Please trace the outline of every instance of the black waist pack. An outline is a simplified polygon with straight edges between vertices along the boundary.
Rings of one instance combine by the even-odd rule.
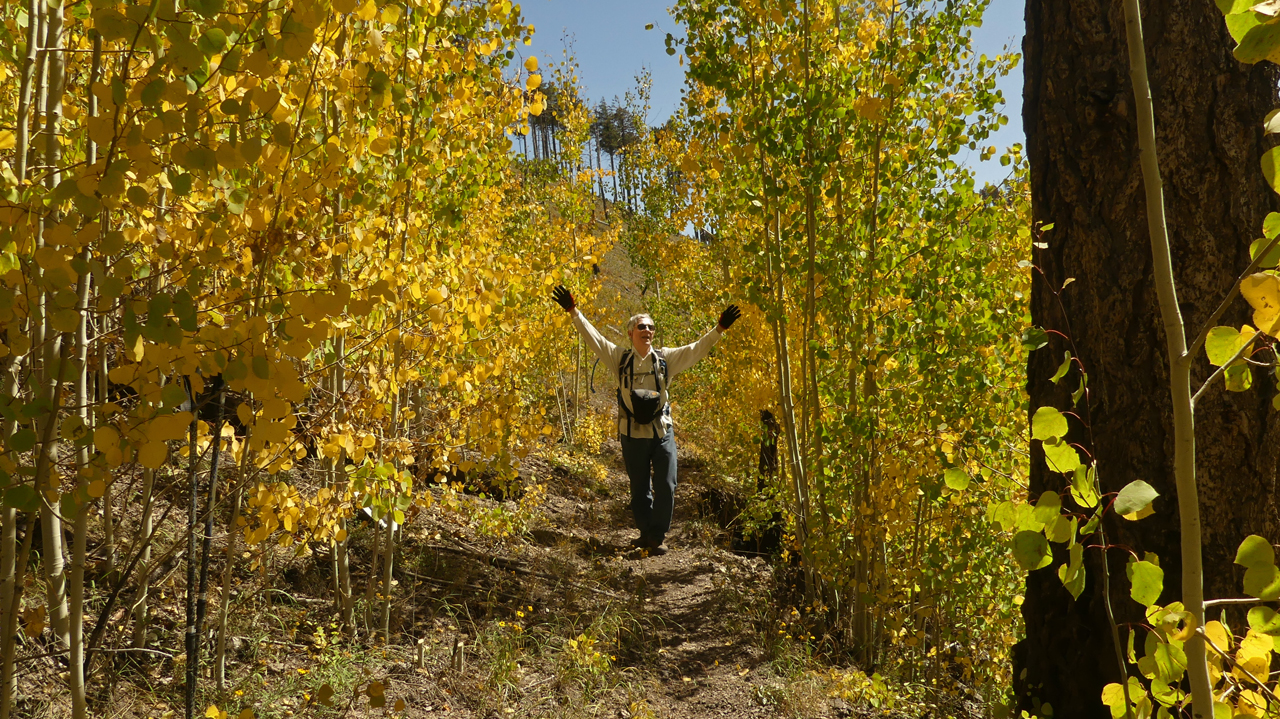
[[[639,424],[648,424],[657,419],[661,411],[661,394],[657,391],[646,389],[631,389],[632,418]]]

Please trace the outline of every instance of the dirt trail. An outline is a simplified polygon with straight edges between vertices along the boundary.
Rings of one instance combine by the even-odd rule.
[[[616,441],[606,442],[601,459],[608,471],[594,479],[539,458],[527,463],[525,471],[548,488],[537,525],[522,539],[497,542],[456,525],[421,522],[405,536],[403,588],[408,596],[399,613],[403,630],[425,641],[423,665],[409,670],[407,646],[390,647],[391,659],[402,655],[400,676],[389,676],[389,691],[407,699],[406,716],[499,718],[512,717],[622,717],[680,719],[711,717],[848,717],[844,704],[830,701],[814,684],[807,689],[782,676],[776,654],[764,650],[774,572],[765,558],[740,556],[728,550],[729,534],[701,515],[699,499],[707,485],[693,462],[682,462],[675,516],[664,556],[649,556],[633,548],[628,486]],[[594,673],[585,671],[573,645],[581,635],[593,638],[586,655],[597,651]],[[469,648],[464,662],[458,661],[452,648],[460,641]]]
[[[770,583],[771,569],[764,560],[743,558],[715,545],[717,529],[698,518],[699,475],[682,465],[675,514],[665,556],[651,556],[629,549],[629,541],[637,535],[630,518],[628,484],[616,445],[605,449],[612,466],[608,482],[611,497],[603,502],[607,507],[597,536],[617,551],[633,581],[649,625],[657,628],[653,651],[641,669],[655,680],[648,701],[659,717],[764,716],[773,713],[756,699],[752,673],[764,660],[745,604],[766,601],[763,591]]]

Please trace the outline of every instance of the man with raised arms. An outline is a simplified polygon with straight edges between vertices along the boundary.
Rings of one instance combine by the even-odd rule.
[[[553,299],[568,313],[587,346],[617,377],[618,431],[625,465],[630,481],[632,513],[640,535],[631,545],[655,555],[665,554],[664,541],[671,524],[677,480],[677,452],[668,396],[669,381],[705,357],[720,338],[742,314],[733,303],[724,310],[716,327],[692,344],[674,348],[654,348],[655,323],[649,314],[641,313],[630,318],[626,327],[631,347],[618,346],[603,337],[577,309],[573,295],[564,286],[557,286],[552,293]]]

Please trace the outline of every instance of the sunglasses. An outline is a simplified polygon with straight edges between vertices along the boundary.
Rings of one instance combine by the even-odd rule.
[[[655,330],[655,325],[647,323],[639,323],[635,326],[637,330],[646,331],[651,331]]]

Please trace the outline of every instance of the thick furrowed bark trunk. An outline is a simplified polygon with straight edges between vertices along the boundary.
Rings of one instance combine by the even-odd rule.
[[[1090,424],[1102,492],[1114,492],[1136,478],[1146,480],[1161,493],[1152,516],[1135,523],[1110,518],[1105,526],[1110,544],[1158,553],[1165,573],[1163,603],[1184,599],[1174,462],[1174,412],[1164,326],[1159,315],[1139,155],[1137,113],[1130,81],[1123,5],[1101,0],[1028,0],[1024,116],[1031,173],[1033,221],[1054,224],[1032,258],[1047,276],[1033,283],[1032,323],[1071,334],[1090,379],[1089,406],[1077,409]],[[1221,13],[1210,3],[1173,0],[1147,5],[1143,22],[1178,304],[1188,332],[1196,334],[1249,261],[1248,248],[1267,212],[1280,205],[1257,168],[1265,145],[1260,122],[1276,102],[1274,65],[1245,66],[1234,60]],[[1276,384],[1259,371],[1250,391],[1229,394],[1217,387],[1197,402],[1197,462],[1206,598],[1240,596],[1240,577],[1232,563],[1238,543],[1249,533],[1280,539],[1276,476],[1280,460],[1280,419],[1268,406]],[[1086,552],[1087,584],[1083,594],[1073,602],[1051,567],[1029,575],[1023,611],[1028,633],[1013,654],[1019,708],[1033,710],[1041,702],[1052,703],[1055,716],[1109,717],[1099,698],[1103,685],[1121,680],[1106,614],[1098,551]],[[1057,337],[1030,357],[1029,374],[1030,407],[1069,407],[1076,375],[1056,385],[1048,382],[1068,346]],[[1122,552],[1112,551],[1111,597],[1118,622],[1142,621],[1142,610],[1129,596]],[[1047,472],[1041,449],[1033,446],[1031,493],[1064,489],[1063,477]],[[1221,322],[1238,326],[1251,320],[1242,301]],[[1209,374],[1208,362],[1198,358],[1189,370],[1195,387]],[[1060,288],[1069,277],[1077,280],[1062,292],[1062,308],[1050,290]],[[1075,423],[1071,440],[1089,442]],[[1245,626],[1243,615],[1232,617],[1231,626]]]

